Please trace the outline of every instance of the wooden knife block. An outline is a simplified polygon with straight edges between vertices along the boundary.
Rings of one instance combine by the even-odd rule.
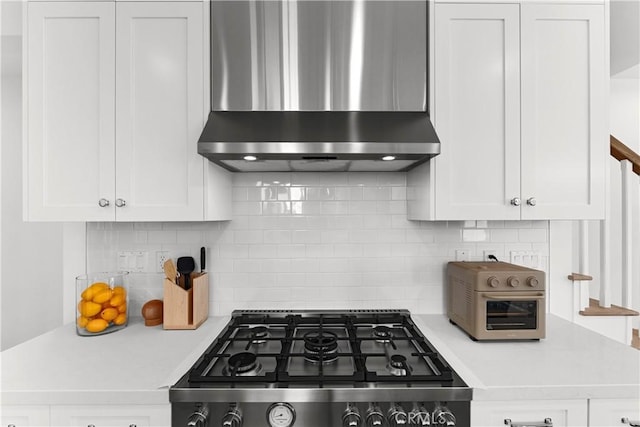
[[[208,318],[209,298],[209,286],[207,273],[193,273],[191,276],[191,286],[188,291],[165,278],[164,283],[163,318],[163,329],[196,329]]]

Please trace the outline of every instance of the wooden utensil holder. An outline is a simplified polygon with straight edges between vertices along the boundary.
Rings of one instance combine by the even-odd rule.
[[[191,285],[190,289],[186,290],[165,278],[164,282],[163,325],[163,329],[196,329],[208,318],[209,294],[208,273],[193,273],[191,276]]]

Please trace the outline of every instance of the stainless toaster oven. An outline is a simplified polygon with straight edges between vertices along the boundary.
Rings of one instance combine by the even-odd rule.
[[[450,321],[460,327],[476,340],[540,339],[545,337],[545,272],[503,262],[449,262],[447,268],[447,311]]]

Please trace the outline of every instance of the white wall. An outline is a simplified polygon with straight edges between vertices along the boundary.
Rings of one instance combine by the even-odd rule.
[[[2,93],[1,140],[1,241],[0,324],[1,335],[0,351],[62,325],[62,267],[63,263],[62,246],[62,224],[23,223],[22,218],[22,138],[20,62],[21,58],[20,15],[20,2],[2,2],[2,22],[1,77]]]
[[[508,260],[510,250],[537,250],[542,255],[541,264],[545,270],[548,252],[548,221],[434,222],[415,222],[406,220],[406,173],[250,173],[233,175],[233,221],[217,223],[91,223],[87,228],[88,269],[93,271],[110,270],[117,268],[116,252],[135,250],[148,251],[153,260],[157,249],[168,250],[172,258],[188,254],[198,259],[199,247],[206,246],[209,250],[207,270],[211,272],[211,311],[215,314],[226,314],[237,308],[406,308],[419,313],[442,313],[444,309],[444,274],[446,262],[455,260],[455,249],[468,249],[472,260],[480,260],[485,249],[495,249],[499,259]],[[162,273],[139,273],[132,275],[132,314],[138,315],[141,304],[150,299],[162,297]]]
[[[637,0],[611,0],[610,5],[610,58],[611,74],[613,75],[636,65],[640,62],[640,2]]]

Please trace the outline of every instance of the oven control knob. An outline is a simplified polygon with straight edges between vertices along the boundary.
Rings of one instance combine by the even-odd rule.
[[[507,280],[507,284],[512,287],[517,287],[520,285],[520,281],[517,277],[513,276],[510,276]]]
[[[539,281],[536,277],[532,276],[531,276],[527,278],[526,282],[528,286],[532,287],[536,287],[539,285]]]
[[[357,407],[353,404],[349,404],[343,414],[342,423],[343,427],[360,427],[362,420],[360,413]]]
[[[409,421],[412,426],[431,426],[431,415],[426,409],[423,405],[415,405],[413,409],[409,414]]]
[[[367,410],[365,418],[366,422],[366,427],[380,427],[384,426],[384,416],[382,411],[380,407],[376,404],[372,403]]]
[[[195,412],[191,414],[187,421],[187,427],[206,427],[207,423],[208,415],[208,408],[205,406],[200,406]]]
[[[456,419],[452,412],[445,406],[440,405],[436,405],[436,407],[434,410],[432,418],[434,425],[441,426],[449,426],[454,427],[456,424]]]
[[[497,288],[500,282],[498,278],[494,276],[492,276],[487,279],[487,283],[490,287]]]
[[[390,406],[387,416],[388,423],[392,427],[399,426],[403,426],[408,424],[408,417],[406,412],[399,403],[395,403]]]
[[[242,427],[243,423],[242,411],[235,405],[231,405],[222,419],[221,424],[222,427]]]

